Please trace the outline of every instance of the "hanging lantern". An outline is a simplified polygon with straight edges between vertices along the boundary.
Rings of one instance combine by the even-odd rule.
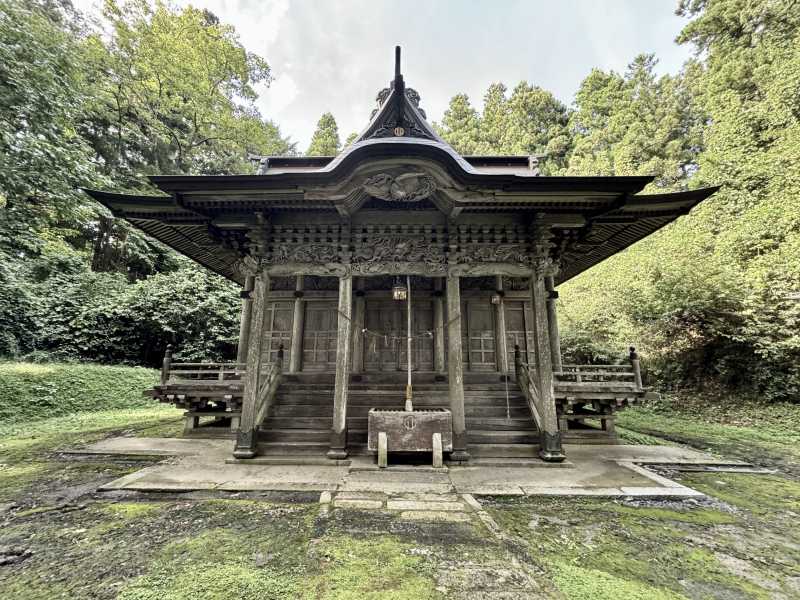
[[[393,300],[399,301],[403,301],[407,300],[408,294],[408,290],[406,286],[402,284],[400,279],[398,278],[395,283],[392,289],[392,296]]]

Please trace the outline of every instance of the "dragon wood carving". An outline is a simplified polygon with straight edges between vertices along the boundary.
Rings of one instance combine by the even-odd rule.
[[[384,237],[371,240],[369,244],[357,247],[352,255],[351,262],[354,272],[366,274],[392,271],[392,265],[398,263],[423,263],[429,272],[446,272],[446,259],[442,249],[421,238]]]
[[[281,245],[274,248],[271,254],[264,258],[264,264],[297,263],[319,263],[323,264],[340,262],[338,247],[334,245],[322,244],[304,244],[302,245]]]
[[[363,183],[363,189],[367,194],[385,201],[394,202],[417,202],[429,197],[437,188],[435,181],[429,176],[423,173],[414,172],[400,175],[395,177],[387,173],[380,173],[369,178]]]

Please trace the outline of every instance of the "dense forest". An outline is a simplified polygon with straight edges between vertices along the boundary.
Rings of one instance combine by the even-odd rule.
[[[564,351],[573,361],[620,361],[628,344],[639,347],[651,378],[660,385],[734,391],[774,401],[800,398],[800,7],[795,0],[680,0],[676,10],[688,22],[675,43],[690,45],[696,52],[679,73],[657,76],[655,55],[634,56],[624,74],[596,69],[587,74],[570,106],[533,83],[493,84],[486,91],[480,112],[465,94],[456,94],[436,129],[462,154],[536,154],[545,175],[656,175],[646,192],[721,185],[718,194],[672,225],[562,286],[559,307]],[[82,193],[80,187],[149,191],[146,175],[161,173],[216,174],[252,171],[251,155],[297,153],[295,145],[255,107],[256,88],[271,80],[269,63],[243,48],[234,30],[208,11],[137,1],[106,1],[101,23],[90,22],[65,0],[0,1],[0,355],[40,360],[73,359],[113,363],[155,364],[167,342],[177,343],[184,358],[230,358],[238,331],[238,293],[235,286],[185,260],[111,216]],[[333,114],[323,114],[306,154],[331,155],[343,148]]]

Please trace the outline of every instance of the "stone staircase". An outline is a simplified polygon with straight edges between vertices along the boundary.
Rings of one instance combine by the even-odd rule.
[[[535,457],[538,450],[537,432],[523,395],[511,377],[508,382],[508,394],[500,373],[465,374],[465,405],[469,450],[475,457]],[[334,375],[325,373],[286,374],[277,392],[276,399],[259,431],[260,454],[267,455],[323,454],[328,450],[333,409]],[[367,413],[372,407],[400,408],[404,405],[405,378],[403,373],[376,373],[353,376],[349,389],[348,412],[348,443],[351,454],[366,454],[367,428]],[[414,377],[414,406],[419,407],[448,407],[448,385],[433,374],[416,373]]]

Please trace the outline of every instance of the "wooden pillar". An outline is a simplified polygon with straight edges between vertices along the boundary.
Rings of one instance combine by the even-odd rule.
[[[556,301],[558,298],[558,293],[555,289],[554,280],[553,276],[545,276],[545,284],[547,295],[546,305],[547,311],[549,339],[551,354],[552,365],[555,372],[560,372],[562,369],[562,362],[559,330],[557,316]]]
[[[364,291],[365,283],[363,278],[358,278],[356,282],[356,288],[354,303],[354,308],[352,338],[352,365],[351,369],[353,373],[362,373],[364,370],[364,337],[363,330],[365,326],[365,293]]]
[[[499,297],[499,302],[494,305],[495,313],[495,334],[496,362],[498,370],[503,373],[509,372],[509,363],[507,345],[507,333],[505,315],[504,299],[503,276],[496,276],[496,293]]]
[[[463,362],[461,332],[460,278],[456,275],[448,275],[446,285],[447,299],[448,365],[448,374],[450,409],[452,413],[453,439],[453,451],[450,456],[451,460],[464,461],[470,459],[467,450],[467,435],[465,421],[463,378]]]
[[[332,459],[342,459],[347,457],[347,406],[351,356],[352,308],[352,276],[348,274],[339,278],[339,291],[336,364],[334,397],[333,420],[330,447],[327,456]]]
[[[553,385],[553,371],[546,303],[547,293],[543,274],[537,273],[531,279],[531,284],[534,339],[534,346],[533,351],[537,382],[541,402],[540,411],[541,424],[540,439],[540,457],[546,461],[555,462],[563,461],[565,457],[563,452],[555,403]]]
[[[247,354],[247,371],[245,377],[240,425],[233,455],[238,458],[251,458],[256,455],[257,447],[257,431],[258,425],[255,421],[256,401],[259,388],[261,358],[264,340],[264,325],[267,320],[266,315],[269,305],[269,290],[270,282],[269,277],[265,272],[261,272],[255,276],[252,315],[249,331]]]
[[[242,300],[239,340],[237,350],[237,363],[246,363],[252,314],[252,293],[254,285],[254,276],[248,275],[246,277],[244,286],[241,294]]]
[[[433,316],[434,336],[434,370],[438,373],[444,373],[445,369],[445,344],[444,321],[443,283],[442,278],[434,278]]]
[[[304,327],[305,306],[304,295],[304,276],[298,275],[296,279],[294,309],[293,313],[292,330],[289,364],[289,372],[294,373],[299,372],[302,366],[303,343]]]

